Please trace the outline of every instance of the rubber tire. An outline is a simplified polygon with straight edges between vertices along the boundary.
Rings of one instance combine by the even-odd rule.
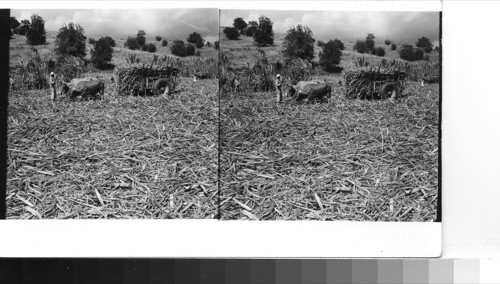
[[[167,88],[167,95],[169,95],[171,90],[169,80],[165,79],[160,79],[155,82],[153,89],[154,94],[158,96],[161,95],[163,95],[165,92],[165,88]]]
[[[380,96],[381,99],[385,99],[389,98],[394,99],[398,97],[399,95],[399,89],[395,83],[386,83],[381,89],[380,94],[379,92]],[[396,95],[393,97],[390,95],[388,95],[388,91],[389,92],[392,94],[395,90]]]

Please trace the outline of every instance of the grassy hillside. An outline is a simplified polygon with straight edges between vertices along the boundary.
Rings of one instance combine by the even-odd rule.
[[[166,47],[162,46],[161,43],[152,38],[147,38],[147,42],[155,43],[157,50],[155,53],[151,53],[143,51],[134,50],[130,50],[124,47],[124,44],[127,38],[125,37],[118,38],[112,38],[116,41],[116,46],[114,49],[113,58],[111,63],[117,66],[127,63],[125,61],[129,54],[136,54],[141,60],[141,62],[147,62],[152,60],[155,54],[158,55],[167,55],[177,57],[177,56],[171,54],[170,49],[172,42],[171,40]],[[26,42],[25,36],[14,35],[14,36],[10,41],[10,67],[14,67],[19,64],[19,60],[26,62],[33,55],[29,45]],[[33,47],[37,49],[43,60],[48,60],[55,57],[53,44],[57,33],[53,32],[49,32],[47,35],[47,44]],[[203,48],[199,49],[201,58],[217,58],[218,54],[217,50],[211,47],[204,46]],[[84,58],[90,59],[90,51],[92,47],[87,40],[86,47],[86,57]],[[196,56],[189,56],[184,59],[196,58]],[[93,36],[86,36],[88,38]]]
[[[236,65],[247,63],[254,64],[259,56],[252,37],[241,36],[239,40],[230,40],[226,38],[224,34],[220,31],[220,48],[221,52],[227,52],[230,60]],[[378,66],[382,59],[392,60],[393,59],[400,60],[398,51],[400,47],[398,44],[398,49],[394,51],[389,48],[391,47],[381,43],[376,43],[376,46],[380,46],[384,48],[386,52],[386,56],[382,57],[369,54],[360,54],[353,50],[354,42],[343,42],[346,48],[342,52],[342,56],[340,66],[345,68],[353,65],[352,61],[360,57],[364,57],[374,66]],[[282,58],[281,51],[285,34],[277,33],[274,38],[274,46],[262,47],[268,57],[272,62]],[[430,62],[439,62],[439,53],[435,51],[428,54]],[[319,52],[321,51],[321,47],[317,46],[317,42],[316,40],[314,61],[319,61]],[[414,62],[411,64],[418,64],[418,62]]]

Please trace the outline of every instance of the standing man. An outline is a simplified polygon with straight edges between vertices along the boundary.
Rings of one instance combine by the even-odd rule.
[[[277,98],[276,96],[277,102],[277,103],[281,103],[282,99],[283,99],[282,94],[282,80],[280,74],[277,74],[275,82],[276,92]]]
[[[51,90],[51,100],[54,101],[55,101],[56,97],[56,80],[54,72],[51,72],[49,82]]]

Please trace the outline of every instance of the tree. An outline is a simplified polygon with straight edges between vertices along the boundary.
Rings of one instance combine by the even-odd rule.
[[[21,20],[21,21],[20,25],[18,29],[18,34],[21,35],[26,35],[27,31],[29,28],[31,24],[29,20]]]
[[[160,42],[162,39],[162,37],[161,36],[157,36],[155,37],[156,41]]]
[[[217,50],[219,50],[219,41],[215,41],[214,44],[214,48]]]
[[[424,58],[424,50],[420,48],[416,48],[414,51],[413,60],[423,60]]]
[[[369,51],[367,45],[366,46],[366,41],[358,40],[357,41],[353,46],[353,50],[357,51],[359,53],[367,53]]]
[[[258,27],[258,23],[255,21],[249,21],[246,29],[245,30],[244,34],[247,36],[251,36],[253,37],[255,33],[256,32]]]
[[[181,40],[174,40],[171,46],[170,45],[170,50],[172,54],[177,56],[184,57],[186,56],[186,47],[183,41]]]
[[[340,50],[344,50],[345,48],[344,43],[337,39],[334,39],[334,44],[336,44]]]
[[[391,46],[391,50],[396,50],[397,49],[397,45],[394,43],[392,43]]]
[[[401,59],[408,61],[413,61],[414,53],[413,46],[408,44],[403,44],[399,52],[399,55]]]
[[[385,56],[385,49],[382,47],[380,46],[374,49],[375,51],[375,55],[382,57]]]
[[[385,44],[388,46],[391,45],[391,40],[385,40]]]
[[[191,44],[187,44],[186,47],[186,56],[190,56],[195,55],[195,45]]]
[[[194,44],[197,48],[202,48],[204,45],[204,40],[200,34],[195,32],[194,32],[190,34],[187,39],[187,42]]]
[[[314,46],[315,40],[312,36],[313,34],[311,30],[307,26],[303,26],[299,24],[297,27],[292,27],[288,30],[283,42],[283,55],[290,57],[298,57],[310,61],[314,58]]]
[[[274,39],[273,24],[271,20],[267,17],[266,16],[262,16],[260,17],[259,18],[259,23],[257,29],[254,34],[253,39],[254,37],[254,44],[256,44],[260,46],[271,45],[274,43]]]
[[[131,50],[135,50],[140,49],[140,47],[138,43],[136,38],[135,37],[131,37],[129,36],[125,42],[123,46]]]
[[[368,33],[368,34],[365,41],[366,43],[367,48],[370,50],[374,49],[375,45],[375,40],[374,42],[375,37],[372,33]]]
[[[426,53],[430,53],[433,49],[433,45],[428,38],[424,37],[420,37],[422,38],[419,38],[415,45],[420,48],[424,49]]]
[[[324,41],[320,40],[318,40],[317,43],[318,47],[324,47],[326,43]]]
[[[31,16],[31,23],[29,27],[26,32],[26,36],[27,42],[30,45],[41,45],[46,43],[46,33],[44,25],[45,23],[42,17],[39,16],[35,14]]]
[[[166,47],[168,45],[168,41],[165,39],[163,39],[162,42],[162,46]]]
[[[105,39],[104,40],[108,41],[109,45],[112,47],[116,47],[116,43],[115,43],[114,39],[108,36],[107,36],[103,38]]]
[[[246,28],[248,24],[240,17],[238,17],[234,19],[233,25],[234,29],[235,27],[241,34],[245,28]]]
[[[86,37],[84,34],[84,29],[80,25],[70,22],[69,24],[65,24],[64,26],[60,28],[56,37],[54,45],[55,45],[55,52],[62,56],[71,55],[80,58],[84,58],[86,54]]]
[[[88,43],[92,45],[94,45],[96,41],[95,38],[88,38]]]
[[[332,72],[335,70],[341,59],[342,53],[338,45],[339,44],[334,41],[330,40],[322,47],[322,51],[319,52],[319,64],[322,68],[324,70],[327,72]]]
[[[144,30],[139,30],[136,37],[137,44],[142,48],[145,46],[146,42],[146,37],[145,39],[146,33]]]
[[[211,47],[212,46],[211,42],[207,41],[206,44],[207,47]]]
[[[14,34],[18,34],[19,31],[18,31],[20,24],[18,20],[14,17],[10,17],[10,29],[11,35]]]
[[[102,37],[96,41],[95,40],[91,43],[93,47],[90,52],[91,56],[91,63],[98,68],[102,69],[108,66],[112,60],[113,48],[109,39],[109,37]]]
[[[237,29],[233,27],[225,27],[223,30],[223,32],[228,39],[231,40],[235,40],[239,39],[240,34],[239,33]]]

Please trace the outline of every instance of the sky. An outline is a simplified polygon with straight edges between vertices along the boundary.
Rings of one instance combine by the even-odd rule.
[[[46,31],[58,31],[65,23],[74,22],[83,27],[86,37],[96,37],[107,36],[116,37],[135,36],[140,29],[145,30],[147,38],[153,38],[158,35],[169,40],[177,39],[186,40],[187,36],[193,32],[200,33],[205,40],[212,42],[218,40],[218,9],[150,9],[146,10],[134,9],[120,10],[90,9],[86,10],[64,9],[49,9],[27,10],[12,10],[10,14],[20,21],[24,19],[30,19],[31,15],[37,14],[44,19]]]
[[[259,16],[264,15],[271,19],[273,23],[273,30],[278,33],[285,33],[290,27],[300,24],[307,26],[312,30],[314,38],[318,40],[327,40],[336,38],[342,41],[354,42],[358,39],[365,39],[368,33],[374,33],[376,43],[382,43],[387,39],[397,43],[405,43],[414,44],[418,38],[424,36],[430,39],[434,44],[438,44],[439,40],[439,31],[440,27],[439,12],[392,12],[376,11],[372,12],[366,11],[283,11],[270,10],[266,11],[262,10],[221,10],[220,15],[220,26],[232,26],[234,18],[241,17],[246,21],[254,20],[258,21]]]

